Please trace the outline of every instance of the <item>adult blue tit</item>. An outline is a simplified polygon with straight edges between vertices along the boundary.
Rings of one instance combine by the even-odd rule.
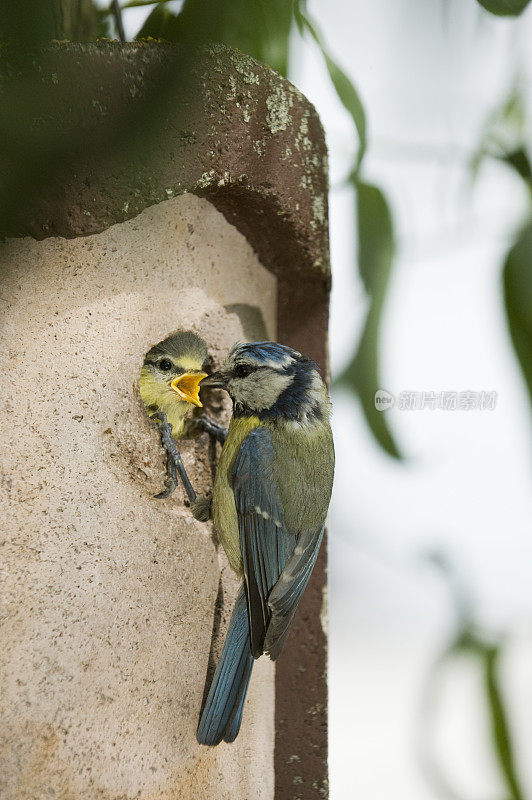
[[[215,477],[211,509],[215,527],[231,566],[243,579],[223,649],[197,729],[197,740],[206,745],[234,741],[240,728],[245,700],[254,660],[266,653],[274,660],[278,658],[285,643],[299,602],[311,575],[320,547],[333,484],[334,451],[330,420],[330,403],[327,391],[314,362],[292,349],[273,342],[234,345],[221,370],[203,381],[202,385],[225,388],[233,400],[233,413]]]

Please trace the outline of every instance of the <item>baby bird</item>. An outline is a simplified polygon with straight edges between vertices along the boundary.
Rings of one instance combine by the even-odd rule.
[[[145,357],[139,384],[141,398],[149,415],[164,412],[172,428],[173,437],[177,439],[183,435],[187,414],[191,409],[190,404],[203,407],[199,397],[199,382],[208,375],[203,369],[207,356],[207,346],[201,338],[192,332],[186,331],[173,334],[150,349]]]
[[[197,742],[208,745],[234,741],[239,731],[254,659],[266,653],[275,661],[286,641],[293,618],[318,556],[332,489],[334,466],[334,448],[329,419],[330,403],[327,391],[314,362],[289,347],[271,342],[234,345],[221,370],[203,381],[201,385],[226,389],[233,401],[233,414],[216,473],[211,509],[215,528],[231,566],[243,579],[220,660],[197,729]]]
[[[145,358],[139,382],[140,394],[148,415],[160,424],[162,441],[167,453],[167,470],[166,489],[155,496],[160,499],[168,497],[176,489],[178,473],[181,478],[189,499],[193,502],[196,496],[174,441],[185,434],[189,422],[188,413],[193,405],[203,407],[199,397],[199,382],[208,375],[203,369],[207,356],[207,346],[201,338],[192,332],[186,331],[173,334],[150,349]],[[207,418],[196,419],[196,427],[207,431],[223,441],[225,431]]]

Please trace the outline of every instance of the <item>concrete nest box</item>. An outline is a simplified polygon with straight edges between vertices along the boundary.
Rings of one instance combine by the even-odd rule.
[[[3,696],[0,742],[0,796],[5,800],[54,796],[63,800],[174,800],[259,800],[326,797],[326,639],[321,625],[325,579],[325,547],[300,607],[286,650],[276,665],[261,658],[254,674],[241,732],[235,743],[207,749],[196,744],[195,733],[208,666],[225,634],[238,583],[208,527],[194,521],[178,493],[163,502],[154,499],[165,473],[159,438],[144,413],[138,393],[138,376],[145,351],[176,329],[193,330],[204,337],[216,363],[236,340],[276,339],[306,353],[325,368],[329,286],[326,153],[321,125],[312,106],[291,84],[251,58],[219,46],[192,52],[161,44],[54,45],[26,68],[25,90],[37,103],[31,140],[43,149],[18,163],[15,144],[0,154],[0,175],[16,198],[4,220],[1,266],[4,440],[1,456],[3,615],[0,665]],[[182,456],[200,489],[211,485],[211,465],[205,438],[183,441]]]

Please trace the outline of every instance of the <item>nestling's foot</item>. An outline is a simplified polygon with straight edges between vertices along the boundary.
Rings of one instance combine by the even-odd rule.
[[[180,477],[189,500],[192,502],[196,499],[196,493],[193,488],[172,435],[172,425],[168,422],[166,414],[161,411],[153,415],[152,419],[157,420],[160,424],[161,439],[167,453],[167,470],[166,489],[155,497],[159,498],[164,498],[170,496],[175,489],[177,482],[177,475]]]
[[[178,485],[177,480],[177,475],[173,476],[172,471],[175,471],[175,466],[172,461],[171,458],[167,457],[167,475],[165,479],[165,489],[158,493],[154,495],[154,499],[164,499],[172,495]]]
[[[191,425],[191,430],[200,430],[209,433],[210,436],[223,445],[227,437],[227,429],[213,420],[207,415],[203,414],[202,416],[192,420]]]

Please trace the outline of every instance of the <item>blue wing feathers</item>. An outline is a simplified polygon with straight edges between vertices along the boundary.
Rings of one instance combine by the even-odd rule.
[[[253,662],[249,632],[249,621],[245,589],[243,585],[236,602],[220,660],[218,664],[198,726],[196,737],[200,744],[215,745],[224,739],[231,742],[235,739],[240,727],[244,702],[251,674]]]
[[[259,426],[250,433],[244,441],[235,460],[232,476],[244,569],[245,583],[239,593],[220,660],[198,725],[197,738],[201,744],[216,745],[221,741],[232,742],[238,734],[254,659],[267,652],[274,661],[278,657],[287,638],[292,621],[315,564],[323,536],[324,525],[320,525],[308,530],[292,531],[287,528],[273,469],[274,448],[270,432],[265,426]]]
[[[272,611],[288,611],[295,599],[299,599],[307,584],[315,564],[323,536],[325,526],[321,526],[312,530],[304,532],[299,539],[297,548],[288,561],[285,568],[285,573],[292,576],[290,581],[278,582],[272,590],[268,599],[268,603]]]
[[[313,570],[319,551],[324,531],[324,525],[305,532],[300,537],[296,548],[286,565],[284,574],[288,579],[279,581],[273,589],[268,599],[268,604],[272,612],[272,616],[264,644],[265,651],[269,653],[272,660],[276,660],[282,650],[301,597],[307,585]]]
[[[244,705],[247,694],[254,658],[250,655],[246,665],[248,670],[247,679],[242,681],[241,685],[241,689],[239,693],[238,701],[235,705],[233,712],[224,734],[224,741],[230,743],[235,740],[239,732],[242,720]]]
[[[240,539],[248,597],[252,653],[257,659],[264,651],[264,642],[271,618],[271,611],[267,602],[270,591],[279,579],[289,554],[295,545],[295,538],[284,529],[281,503],[273,476],[272,463],[274,452],[272,440],[269,431],[262,426],[249,433],[238,454],[233,469],[233,487],[239,523]]]
[[[289,531],[285,523],[282,505],[273,471],[274,446],[268,429],[262,426],[249,433],[241,448],[233,466],[233,486],[239,522],[240,538],[248,596],[253,657],[257,657],[267,651],[274,660],[280,653],[300,599],[307,584],[316,560],[323,535],[323,525],[300,533],[296,540],[295,532]]]

